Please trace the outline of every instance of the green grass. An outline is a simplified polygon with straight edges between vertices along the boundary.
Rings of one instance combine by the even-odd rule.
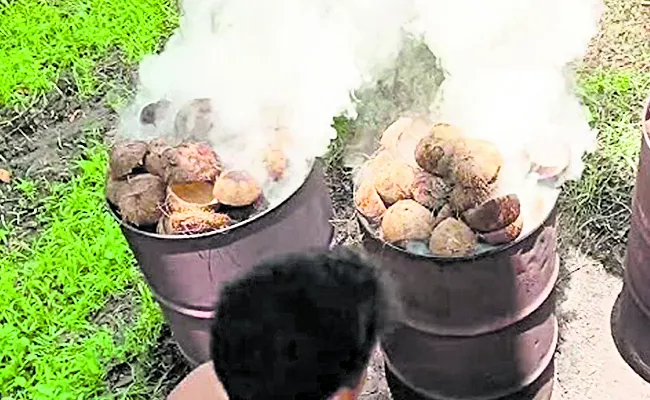
[[[127,63],[135,63],[145,55],[159,48],[161,41],[177,24],[176,4],[172,0],[0,0],[0,105],[23,105],[53,89],[61,72],[71,72],[81,95],[87,95],[93,92],[97,84],[94,72],[98,62],[108,57],[116,50],[124,54]]]
[[[83,399],[107,396],[105,380],[108,369],[113,365],[127,361],[147,351],[159,335],[162,322],[159,312],[134,267],[133,258],[118,227],[103,207],[103,189],[107,153],[101,145],[95,145],[88,150],[86,158],[78,163],[77,177],[68,183],[54,185],[39,214],[44,229],[30,245],[11,244],[0,249],[0,361],[0,393],[3,399]],[[119,299],[132,294],[133,312],[102,311],[110,297]],[[17,182],[24,194],[37,193],[31,182]],[[107,313],[109,318],[100,318]]]
[[[593,127],[598,131],[598,151],[586,157],[586,166],[582,179],[569,185],[564,194],[564,212],[570,217],[575,233],[588,232],[589,240],[595,239],[597,243],[592,243],[597,248],[604,244],[609,246],[623,243],[629,226],[630,201],[636,174],[641,135],[640,117],[646,97],[650,94],[650,75],[633,70],[621,69],[582,71],[579,82],[582,98],[591,111]]]

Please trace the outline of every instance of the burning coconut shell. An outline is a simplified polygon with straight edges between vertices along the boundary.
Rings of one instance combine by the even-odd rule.
[[[262,195],[262,188],[252,175],[245,171],[239,170],[231,170],[225,172],[219,176],[214,185],[213,190],[213,197],[220,203],[228,206],[237,207],[241,207],[248,206],[256,202]]]
[[[172,103],[168,100],[163,99],[153,103],[148,104],[141,110],[140,115],[140,120],[141,124],[146,125],[157,125],[158,122],[162,121],[170,110],[172,105]]]
[[[148,146],[146,142],[140,141],[124,141],[116,144],[112,149],[109,161],[109,167],[111,176],[115,179],[120,179],[124,178],[144,165],[144,161]]]
[[[166,203],[168,208],[171,212],[179,212],[199,210],[204,211],[211,211],[219,204],[213,197],[213,184],[209,182],[192,182],[190,183],[182,183],[172,184],[167,187],[167,199]]]
[[[447,124],[437,124],[418,142],[411,140],[411,151],[421,171],[408,165],[400,154],[402,150],[392,151],[412,124],[411,120],[403,119],[391,125],[382,138],[382,146],[362,168],[354,199],[357,211],[371,223],[380,223],[378,234],[385,242],[398,245],[407,245],[413,241],[428,241],[429,252],[435,256],[446,257],[468,256],[477,251],[479,241],[495,246],[504,245],[517,239],[523,228],[519,198],[516,194],[494,197],[495,188],[504,160],[495,145],[486,141],[463,137],[459,129]]]
[[[160,234],[166,234],[170,235],[177,234],[197,234],[219,230],[228,227],[232,222],[229,216],[225,214],[196,209],[191,211],[175,212],[165,216],[158,221],[157,232]]]
[[[212,130],[215,125],[214,116],[214,112],[212,102],[209,98],[193,99],[182,107],[177,114],[174,123],[175,132],[178,138],[182,140],[197,140],[199,141],[206,140],[208,133]]]
[[[145,157],[145,169],[149,172],[162,178],[166,178],[166,171],[169,165],[169,161],[165,155],[165,152],[172,149],[172,146],[168,145],[164,139],[156,139],[149,142],[147,149],[147,153]]]

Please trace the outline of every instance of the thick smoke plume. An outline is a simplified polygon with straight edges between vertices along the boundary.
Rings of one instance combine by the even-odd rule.
[[[511,174],[515,171],[525,174],[527,170],[517,167],[518,154],[526,148],[548,146],[550,152],[558,152],[564,144],[570,147],[571,163],[564,179],[574,179],[579,177],[583,169],[582,156],[595,147],[595,134],[588,125],[586,114],[574,92],[568,66],[583,56],[588,47],[588,43],[597,31],[602,5],[599,0],[416,0],[418,19],[411,29],[422,34],[430,50],[441,60],[446,76],[433,109],[436,120],[452,123],[463,129],[468,135],[494,141],[506,155],[507,161],[504,171]]]
[[[207,108],[214,125],[205,137],[228,164],[263,174],[261,151],[273,137],[274,131],[280,129],[290,135],[288,149],[291,175],[301,182],[311,159],[324,154],[336,133],[331,126],[333,116],[346,112],[355,115],[351,92],[370,80],[373,74],[391,63],[401,48],[403,27],[412,8],[403,0],[184,0],[179,28],[171,38],[161,54],[149,56],[141,64],[139,72],[140,84],[135,102],[123,113],[122,134],[137,138],[166,137],[173,141],[188,139],[174,127],[176,113],[189,101],[199,98],[210,99],[211,106]],[[147,104],[167,99],[171,104],[153,127],[140,124],[140,112]]]

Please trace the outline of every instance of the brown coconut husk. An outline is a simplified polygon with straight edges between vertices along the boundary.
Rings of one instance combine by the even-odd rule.
[[[157,231],[160,234],[187,234],[185,235],[204,233],[223,229],[229,226],[232,222],[229,216],[225,214],[200,210],[191,210],[193,211],[175,212],[163,217],[158,224]]]
[[[146,125],[155,125],[159,122],[164,119],[165,115],[170,111],[172,103],[168,100],[163,99],[156,102],[148,104],[141,110],[140,115],[140,120],[141,124]]]
[[[111,176],[115,179],[122,179],[133,173],[136,169],[143,167],[144,163],[144,159],[147,151],[147,143],[142,141],[124,141],[116,144],[111,150],[109,160],[109,165]]]
[[[144,164],[147,171],[164,179],[166,178],[166,173],[167,169],[170,164],[170,160],[165,155],[166,151],[173,148],[163,139],[156,139],[149,142]]]
[[[165,186],[162,180],[157,176],[150,174],[142,174],[128,178],[125,182],[125,186],[119,189],[116,204],[123,220],[138,226],[152,225],[156,224],[162,215],[162,207],[165,197]]]
[[[163,154],[166,163],[165,174],[165,179],[169,184],[193,182],[214,182],[220,174],[222,170],[222,164],[220,159],[209,144],[192,142],[185,142],[176,147],[165,150]]]
[[[106,180],[105,187],[105,195],[108,201],[112,204],[116,206],[119,202],[120,198],[124,192],[129,186],[128,180],[117,180],[113,178],[109,172]]]
[[[166,204],[170,212],[179,212],[197,210],[210,211],[217,207],[218,203],[214,198],[212,193],[213,189],[213,184],[209,182],[193,182],[189,183],[178,183],[167,186],[167,197]]]
[[[212,102],[209,98],[193,99],[183,106],[177,113],[174,123],[175,132],[178,138],[193,140],[203,140],[207,139],[207,135],[216,123],[213,119],[213,107]]]
[[[364,180],[359,186],[355,193],[354,199],[357,210],[365,217],[372,222],[379,222],[387,209],[383,201],[375,189],[372,183],[368,180]]]
[[[463,214],[463,218],[469,227],[476,231],[483,232],[490,232],[502,229],[515,222],[520,215],[520,202],[517,194],[509,194],[509,195],[497,197],[490,200],[473,209],[467,211]]]
[[[230,170],[221,174],[215,183],[213,190],[213,197],[220,203],[228,206],[237,207],[241,207],[248,206],[256,202],[262,195],[262,188],[252,175],[245,171],[239,170]]]
[[[388,208],[382,219],[381,226],[383,240],[389,243],[398,243],[410,240],[423,240],[428,239],[432,231],[434,218],[430,211],[425,207],[413,200],[400,200]]]
[[[438,225],[433,231],[429,240],[429,249],[433,255],[450,257],[459,256],[466,256],[474,253],[478,241],[474,232],[463,222],[453,218],[448,218],[438,224]]]

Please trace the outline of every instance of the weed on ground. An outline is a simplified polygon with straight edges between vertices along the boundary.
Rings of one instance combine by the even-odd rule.
[[[158,49],[162,40],[176,24],[176,3],[168,0],[72,0],[50,1],[16,0],[10,1],[0,1],[0,50],[0,101],[0,105],[19,105],[24,107],[37,98],[57,88],[55,84],[63,72],[70,72],[81,96],[91,95],[99,84],[94,72],[98,62],[109,57],[116,49],[124,54],[128,63],[135,63],[145,55]]]
[[[146,352],[159,336],[162,323],[159,311],[133,265],[133,258],[118,227],[105,210],[103,191],[107,153],[99,144],[87,150],[86,157],[77,164],[76,176],[67,184],[54,184],[48,197],[37,211],[39,222],[45,228],[30,245],[7,238],[0,252],[0,357],[3,366],[0,370],[0,392],[4,398],[55,399],[96,398],[107,394],[105,379],[111,366],[122,363]],[[130,304],[111,309],[109,316],[105,307],[110,304],[110,299],[130,295]],[[33,183],[17,182],[27,197],[38,192]]]

